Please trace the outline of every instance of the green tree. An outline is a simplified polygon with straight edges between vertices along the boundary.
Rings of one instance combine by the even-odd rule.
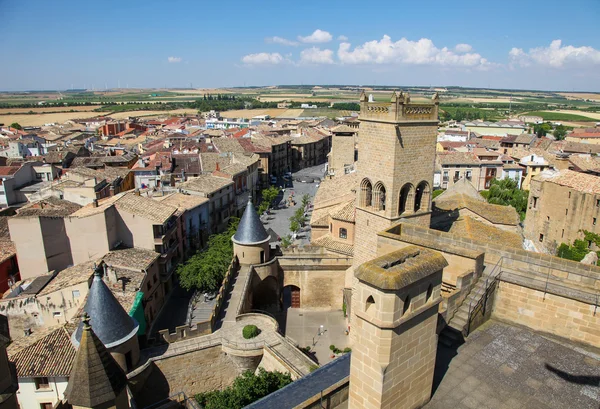
[[[509,205],[514,207],[520,216],[521,220],[524,220],[527,206],[529,192],[524,190],[520,190],[516,181],[509,178],[499,180],[495,179],[491,182],[487,197],[488,203],[508,206]]]
[[[539,124],[534,125],[534,133],[539,137],[546,136],[546,134],[552,130],[552,126],[550,123],[546,122],[545,123]]]
[[[217,291],[220,287],[233,256],[233,246],[231,238],[236,232],[239,221],[239,219],[233,217],[226,231],[218,234],[214,234],[209,237],[207,248],[198,252],[184,263],[178,265],[176,272],[178,274],[182,287],[186,289],[197,289],[201,291],[208,291],[212,292]]]
[[[308,194],[304,194],[302,197],[301,201],[302,205],[303,208],[306,209],[310,201],[310,195]]]
[[[279,190],[276,186],[271,186],[261,191],[261,202],[259,206],[259,214],[262,214],[269,209],[273,201],[279,194]]]
[[[566,137],[567,129],[564,125],[559,125],[557,126],[556,126],[553,132],[554,137],[558,140],[562,140]]]
[[[296,233],[299,231],[300,227],[300,225],[297,220],[296,220],[292,218],[290,224],[290,230],[292,233]]]
[[[292,245],[292,239],[290,235],[285,235],[281,240],[281,247],[285,249]]]
[[[11,124],[10,127],[18,130],[22,130],[22,126],[19,123],[15,122]]]
[[[206,409],[240,409],[284,387],[292,382],[291,376],[288,372],[284,374],[277,371],[269,372],[260,367],[257,376],[251,371],[246,371],[235,379],[232,386],[219,391],[220,390],[197,394],[195,397],[198,403]]]

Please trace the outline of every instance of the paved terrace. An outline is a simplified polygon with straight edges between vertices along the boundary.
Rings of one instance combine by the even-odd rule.
[[[491,320],[472,333],[458,350],[439,346],[434,384],[435,390],[432,400],[425,407],[429,409],[464,409],[468,408],[525,409],[549,408],[554,409],[598,409],[600,405],[600,351],[548,338],[529,329],[514,326]]]

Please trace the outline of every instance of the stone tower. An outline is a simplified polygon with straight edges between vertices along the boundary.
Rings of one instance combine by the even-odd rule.
[[[408,94],[394,93],[390,101],[385,103],[371,102],[363,92],[360,98],[359,155],[357,167],[359,182],[357,189],[356,224],[356,235],[354,243],[354,263],[355,267],[376,256],[376,234],[403,219],[409,223],[429,226],[431,205],[431,188],[433,181],[438,120],[439,97],[436,93],[430,103],[412,103]]]
[[[238,257],[240,264],[262,264],[270,259],[269,248],[270,235],[266,231],[254,207],[251,196],[249,200],[236,232],[232,237],[234,254]]]
[[[329,174],[335,176],[341,176],[345,174],[345,168],[354,164],[355,160],[355,156],[356,134],[359,129],[352,128],[347,125],[340,125],[332,129],[332,145],[329,160]]]
[[[350,376],[349,409],[409,409],[421,407],[430,400],[437,347],[436,328],[443,268],[448,264],[440,253],[414,246],[409,246],[365,263],[358,267],[356,274],[358,281],[353,308],[353,327],[357,340],[352,352]]]
[[[89,316],[94,327],[95,336],[100,339],[109,352],[124,371],[130,371],[139,361],[140,350],[137,335],[139,325],[134,318],[129,316],[102,279],[102,268],[99,264],[95,270],[93,279],[84,309],[85,313]],[[85,325],[82,321],[72,336],[72,342],[78,349],[84,332]]]
[[[82,408],[97,409],[125,409],[129,408],[127,389],[127,378],[123,370],[111,355],[104,345],[91,328],[89,315],[84,314],[83,327],[79,349],[76,354],[65,395],[68,402],[76,409]]]

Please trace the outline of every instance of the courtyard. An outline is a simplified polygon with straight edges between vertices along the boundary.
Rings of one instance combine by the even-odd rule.
[[[300,348],[310,347],[310,352],[321,366],[333,360],[330,345],[335,345],[336,348],[342,350],[348,346],[349,336],[344,332],[347,328],[342,310],[324,311],[318,311],[299,308],[288,308],[286,311],[276,315],[282,332],[288,337],[297,343]]]

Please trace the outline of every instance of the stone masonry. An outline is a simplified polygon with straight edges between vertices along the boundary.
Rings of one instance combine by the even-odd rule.
[[[494,316],[501,319],[523,325],[538,331],[547,332],[578,342],[582,342],[592,345],[600,345],[600,314],[595,313],[595,306],[578,301],[552,294],[546,294],[544,298],[544,292],[501,281],[496,298],[494,309]]]
[[[356,210],[355,267],[376,256],[375,240],[377,232],[389,227],[403,217],[411,217],[408,221],[429,226],[430,214],[430,191],[433,181],[439,100],[436,94],[431,104],[411,104],[409,94],[394,93],[389,103],[369,103],[365,94],[361,96],[360,126],[359,130],[360,150],[358,165],[359,186],[357,186],[358,201]],[[420,206],[415,212],[415,204],[418,200]]]
[[[359,340],[353,348],[350,375],[349,409],[372,409],[419,408],[430,399],[437,348],[437,338],[436,331],[438,306],[441,300],[440,292],[443,268],[448,264],[442,255],[433,251],[411,246],[385,255],[359,266],[355,275],[359,281],[353,309],[354,313],[353,330]]]

